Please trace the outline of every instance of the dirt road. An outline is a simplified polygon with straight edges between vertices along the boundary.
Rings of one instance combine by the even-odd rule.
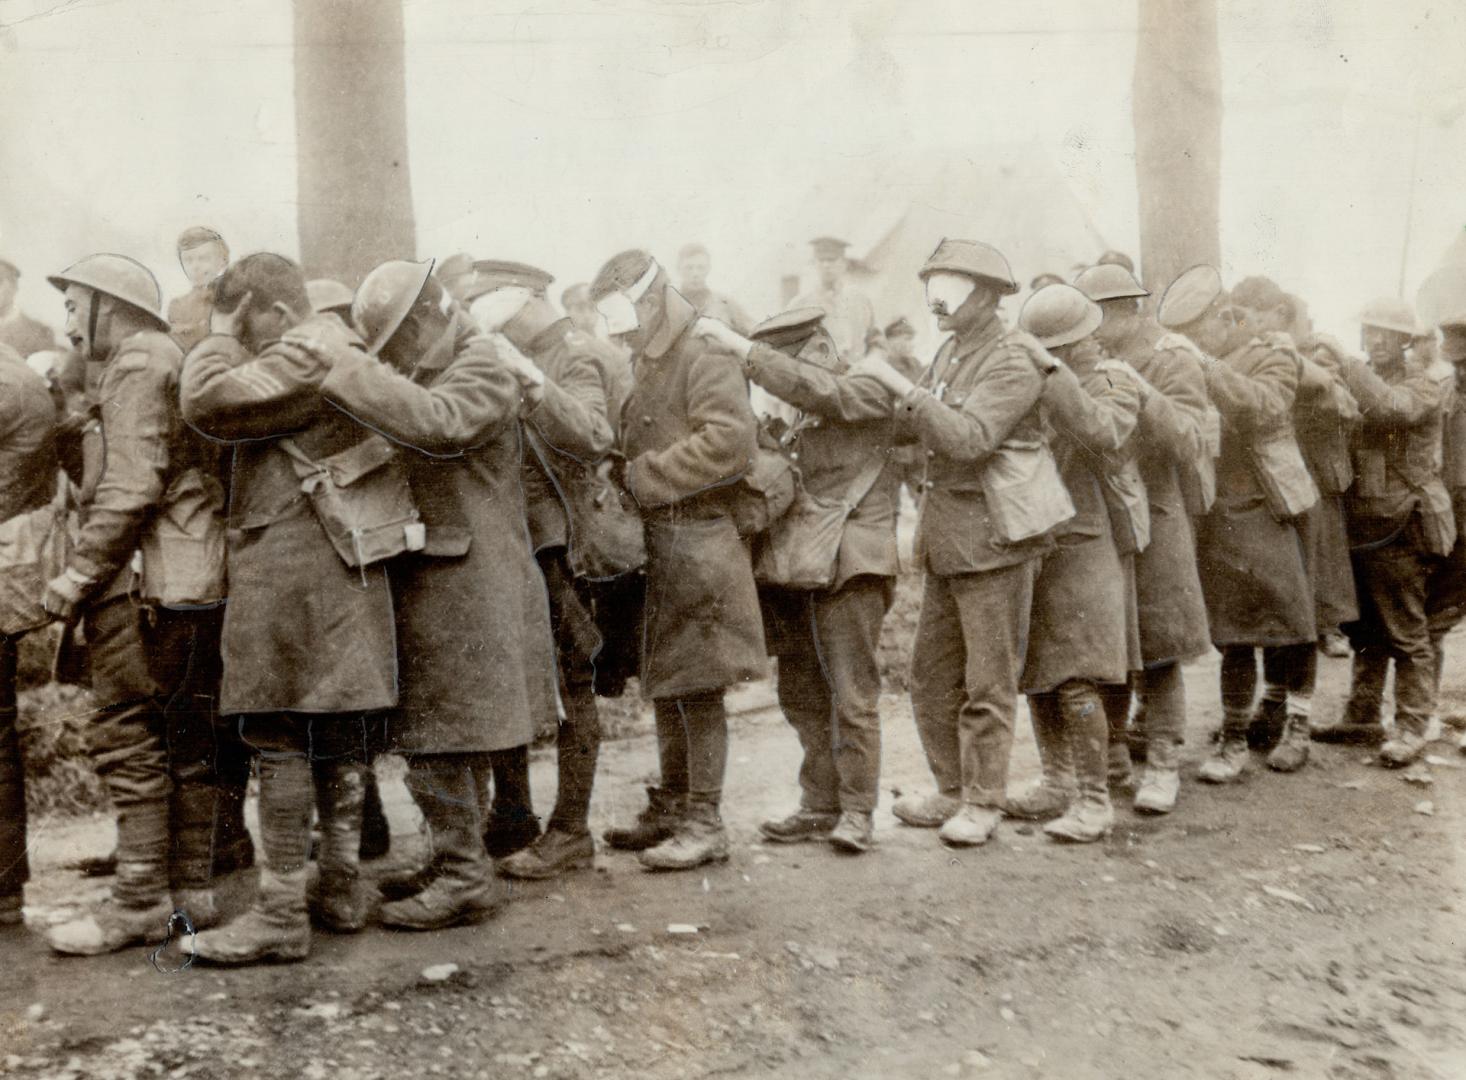
[[[624,855],[602,855],[594,872],[517,890],[509,913],[489,925],[428,935],[318,936],[312,959],[300,966],[159,973],[142,950],[94,960],[58,960],[22,930],[1,937],[0,1073],[29,1077],[234,1076],[757,1077],[1261,1078],[1449,1078],[1466,1076],[1466,882],[1462,870],[1466,756],[1439,742],[1428,786],[1362,763],[1362,750],[1316,747],[1311,767],[1292,778],[1268,774],[1258,761],[1244,784],[1218,791],[1189,783],[1174,817],[1142,820],[1126,810],[1112,839],[1099,847],[1057,847],[1033,829],[1005,825],[989,848],[959,853],[878,813],[879,849],[862,858],[757,843],[756,822],[793,807],[797,743],[776,713],[763,709],[737,721],[725,811],[737,845],[731,863],[705,873],[653,877]],[[56,867],[64,859],[111,843],[105,823],[42,824],[28,917],[41,921],[98,887]],[[597,826],[634,814],[656,758],[647,738],[608,746],[598,789]],[[885,789],[920,789],[928,779],[904,697],[887,698]],[[1193,760],[1218,717],[1214,663],[1190,669]],[[1325,660],[1318,714],[1336,710],[1348,663]],[[1036,772],[1032,743],[1021,717],[1015,783]],[[547,806],[554,790],[549,759],[536,762],[535,787]],[[390,804],[401,848],[415,842],[406,808]],[[228,899],[246,902],[250,875],[239,875]],[[423,972],[450,963],[457,968],[437,982]],[[1457,701],[1466,671],[1451,673]]]

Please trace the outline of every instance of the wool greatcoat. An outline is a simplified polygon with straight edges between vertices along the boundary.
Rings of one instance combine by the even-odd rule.
[[[524,745],[555,724],[555,663],[545,586],[532,552],[521,473],[524,452],[519,385],[486,340],[479,339],[467,317],[460,314],[443,338],[419,359],[410,378],[356,350],[342,355],[321,387],[324,398],[403,446],[413,497],[428,531],[425,550],[400,557],[391,567],[402,675],[401,700],[389,723],[388,748],[408,754],[451,754],[495,751]]]
[[[749,469],[757,447],[757,425],[739,365],[712,353],[713,346],[692,334],[697,310],[669,287],[663,325],[634,361],[634,387],[624,405],[620,430],[627,471],[627,487],[644,513],[648,548],[641,676],[643,694],[654,699],[674,699],[760,677],[767,671],[761,617],[747,544],[739,537],[729,510],[730,485]]]
[[[1341,381],[1335,380],[1327,388],[1300,394],[1293,410],[1300,449],[1320,494],[1318,503],[1298,519],[1310,578],[1313,584],[1316,622],[1320,636],[1358,618],[1358,603],[1350,554],[1344,498],[1354,479],[1349,447],[1350,432],[1358,415],[1357,403]]]
[[[1206,452],[1204,428],[1209,405],[1201,365],[1187,349],[1166,347],[1164,330],[1150,320],[1121,349],[1119,358],[1131,366],[1152,388],[1144,397],[1133,442],[1150,507],[1151,543],[1134,559],[1142,659],[1146,668],[1188,660],[1209,651],[1211,643],[1206,606],[1197,569],[1195,538],[1179,470]]]
[[[1123,683],[1130,668],[1130,620],[1134,611],[1126,593],[1133,587],[1116,546],[1104,489],[1105,477],[1134,431],[1140,406],[1139,388],[1120,366],[1102,362],[1074,369],[1062,365],[1044,380],[1043,411],[1056,463],[1075,508],[1075,515],[1055,529],[1056,546],[1044,555],[1034,590],[1027,655],[1020,686],[1027,695],[1050,691],[1073,679],[1094,684]]]
[[[1217,460],[1215,505],[1198,528],[1198,566],[1207,603],[1212,639],[1217,648],[1232,645],[1270,646],[1307,643],[1316,639],[1315,605],[1296,519],[1278,520],[1267,506],[1253,451],[1264,442],[1294,439],[1293,408],[1301,371],[1297,357],[1287,352],[1256,339],[1204,367],[1208,393],[1222,417],[1221,453]]]
[[[234,443],[226,554],[230,591],[223,623],[224,669],[220,711],[225,715],[272,713],[356,713],[383,709],[397,702],[397,666],[392,602],[383,565],[353,570],[340,558],[320,523],[279,440],[288,436],[307,454],[318,459],[345,450],[371,435],[363,426],[329,405],[320,394],[330,363],[294,344],[276,340],[252,357],[235,338],[217,335],[204,338],[185,359],[180,389],[184,419],[209,437]],[[333,315],[316,315],[296,328],[359,353],[360,340]]]

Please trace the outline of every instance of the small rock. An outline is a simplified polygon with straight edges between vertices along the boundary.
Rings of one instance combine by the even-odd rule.
[[[321,1020],[332,1020],[339,1019],[347,1010],[338,1002],[318,1002],[293,1009],[295,1015],[307,1018]]]
[[[1401,774],[1401,778],[1407,782],[1422,786],[1427,786],[1433,784],[1434,780],[1428,769],[1423,763],[1417,762],[1404,770]]]
[[[1340,782],[1337,786],[1343,789],[1350,790],[1361,790],[1366,786],[1363,780],[1351,780],[1350,781]]]
[[[672,923],[667,925],[667,933],[674,935],[696,935],[699,931],[698,926],[693,924],[679,923]]]
[[[444,964],[433,965],[423,969],[420,977],[426,982],[445,982],[460,970],[456,963],[449,962]]]
[[[962,1059],[962,1064],[975,1071],[989,1068],[992,1064],[991,1059],[978,1050],[973,1050],[966,1053]]]
[[[807,949],[807,954],[812,961],[824,970],[834,971],[839,969],[840,961],[837,953],[832,949],[817,947]]]
[[[637,929],[635,925],[628,923],[618,923],[615,928],[620,932],[625,933],[635,933]]]
[[[942,1073],[947,1076],[960,1076],[962,1069],[961,1063],[951,1063],[943,1067]]]
[[[1272,897],[1306,908],[1311,911],[1317,910],[1313,904],[1297,893],[1271,885],[1266,885],[1262,887],[1264,893]]]
[[[1413,808],[1415,813],[1425,816],[1434,816],[1434,806],[1432,801],[1428,800],[1424,800],[1417,803]]]
[[[1425,756],[1424,761],[1427,765],[1438,767],[1444,767],[1458,769],[1464,767],[1460,761],[1454,760],[1437,755],[1431,754]]]
[[[936,1019],[935,1014],[931,1011],[925,1010],[917,1013],[917,1019],[925,1023],[935,1023]]]
[[[1005,1006],[999,1010],[1000,1018],[1007,1023],[1013,1023],[1017,1019],[1014,1010]]]
[[[1323,854],[1326,850],[1325,846],[1314,844],[1294,844],[1293,850],[1304,853],[1315,854]]]
[[[1215,935],[1219,937],[1225,937],[1230,936],[1230,931],[1225,927],[1219,924],[1212,928]]]
[[[36,1002],[27,1007],[27,1018],[32,1022],[39,1022],[44,1019],[47,1011],[46,1006],[42,1003]]]

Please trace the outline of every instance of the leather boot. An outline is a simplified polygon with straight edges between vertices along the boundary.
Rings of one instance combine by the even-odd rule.
[[[306,903],[306,871],[303,867],[290,873],[276,874],[267,866],[260,872],[259,891],[255,905],[243,915],[222,927],[194,935],[191,949],[198,959],[207,963],[229,966],[268,962],[293,962],[305,959],[310,952],[310,929]]]
[[[821,812],[802,808],[783,818],[769,820],[760,824],[760,833],[765,839],[778,843],[792,843],[827,840],[839,820],[839,814],[832,812]]]
[[[1076,785],[1073,756],[1060,714],[1058,704],[1053,694],[1034,694],[1029,699],[1030,711],[1042,772],[1040,779],[1025,790],[1007,799],[1004,811],[1009,817],[1034,821],[1048,821],[1062,814],[1074,798]]]
[[[1133,804],[1135,810],[1142,813],[1161,815],[1170,813],[1174,808],[1179,792],[1180,781],[1179,764],[1179,749],[1169,736],[1150,740],[1146,755],[1146,762]]]
[[[595,852],[594,841],[588,831],[573,833],[551,826],[531,845],[497,863],[496,870],[501,876],[525,880],[544,880],[593,865]]]
[[[1067,684],[1058,691],[1064,726],[1072,750],[1077,786],[1076,798],[1062,816],[1045,825],[1044,832],[1053,839],[1078,843],[1088,843],[1100,840],[1112,830],[1114,818],[1109,796],[1109,779],[1115,750],[1123,756],[1128,775],[1130,763],[1128,745],[1121,741],[1112,747],[1109,742],[1109,726],[1096,694],[1088,686]]]
[[[607,829],[602,837],[610,847],[620,850],[641,851],[653,847],[671,837],[676,827],[686,812],[686,796],[658,787],[648,786],[648,804],[629,827]]]
[[[367,924],[373,904],[373,890],[360,873],[360,853],[367,767],[359,761],[317,762],[313,768],[320,833],[320,843],[317,859],[319,871],[315,887],[309,895],[309,910],[314,923],[324,929],[339,933],[356,933]]]
[[[1288,714],[1282,736],[1266,758],[1266,765],[1274,771],[1285,772],[1295,772],[1302,768],[1308,760],[1310,745],[1310,722],[1307,716],[1295,714]]]
[[[829,834],[829,842],[838,850],[854,854],[864,853],[874,846],[873,816],[870,812],[852,811],[842,811],[835,827]]]
[[[65,922],[49,927],[44,936],[51,949],[61,954],[90,956],[106,954],[131,946],[164,942],[174,907],[166,896],[144,905],[123,904],[110,897],[91,910]],[[129,870],[128,864],[121,860],[118,865],[119,876]]]
[[[650,870],[686,870],[710,863],[726,861],[729,857],[728,839],[715,801],[689,799],[686,813],[676,828],[672,836],[655,846],[642,851],[638,857],[644,867]]]
[[[1311,727],[1311,741],[1349,745],[1380,746],[1385,740],[1386,734],[1382,721],[1383,696],[1390,663],[1388,654],[1377,648],[1368,648],[1355,652],[1351,665],[1351,679],[1350,692],[1340,721],[1335,724]]]
[[[956,795],[942,792],[934,792],[923,795],[906,795],[897,799],[892,806],[893,815],[903,824],[918,828],[940,828],[962,810],[964,803]]]

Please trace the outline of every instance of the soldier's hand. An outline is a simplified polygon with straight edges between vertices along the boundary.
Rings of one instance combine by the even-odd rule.
[[[517,348],[509,338],[501,334],[492,334],[487,336],[499,358],[514,377],[527,397],[537,398],[542,393],[546,377],[537,365]]]
[[[83,598],[87,582],[69,570],[49,581],[42,599],[42,608],[53,618],[69,622],[74,616]]]
[[[742,360],[747,358],[752,349],[752,342],[721,321],[700,315],[694,326],[694,334],[710,341]]]
[[[246,292],[232,312],[226,313],[213,308],[210,314],[210,334],[237,337],[243,317],[252,299],[252,292]]]
[[[1299,389],[1306,392],[1319,393],[1326,391],[1333,385],[1334,377],[1331,372],[1319,364],[1307,358],[1300,358],[1300,372]]]
[[[873,348],[850,364],[849,371],[850,376],[862,375],[874,379],[895,396],[903,397],[914,388],[914,384],[891,364],[888,353],[882,348]]]

